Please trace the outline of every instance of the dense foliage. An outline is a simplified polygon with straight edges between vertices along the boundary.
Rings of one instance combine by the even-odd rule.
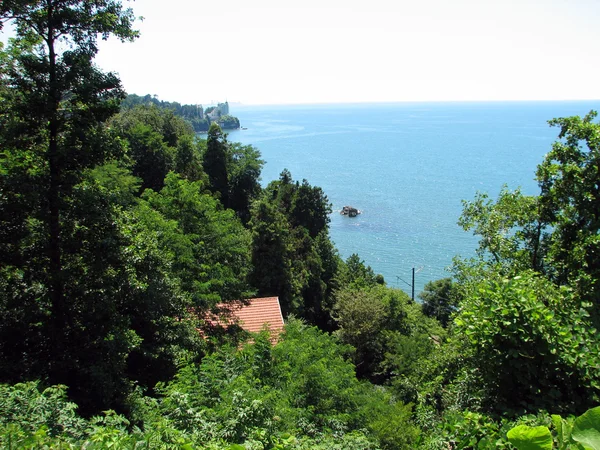
[[[600,256],[600,129],[595,113],[550,121],[560,128],[559,138],[537,170],[540,194],[532,197],[504,187],[495,200],[483,193],[465,204],[459,223],[481,237],[476,258],[455,260],[452,277],[429,283],[416,304],[403,292],[391,288],[355,254],[343,261],[329,238],[330,204],[323,190],[284,171],[264,188],[259,184],[263,162],[256,148],[230,142],[218,123],[207,124],[206,140],[196,136],[199,108],[124,94],[115,74],[103,73],[93,64],[97,38],[135,39],[132,13],[115,0],[9,0],[0,4],[0,25],[10,19],[16,26],[16,38],[0,50],[0,384],[0,445],[9,448],[87,448],[376,449],[521,448],[539,437],[545,447],[579,445],[581,435],[569,433],[596,413],[573,418],[600,403],[599,285]],[[248,336],[237,327],[219,328],[205,318],[253,296],[277,296],[288,325],[275,346],[268,335]]]
[[[63,386],[41,389],[33,383],[3,386],[0,404],[0,442],[3,446],[52,445],[133,448],[137,445],[171,449],[173,445],[185,445],[189,448],[235,448],[232,443],[242,444],[244,448],[310,449],[341,449],[410,448],[418,436],[418,429],[410,423],[410,408],[396,401],[386,392],[356,379],[352,364],[345,360],[344,353],[350,349],[336,343],[334,338],[314,328],[307,327],[296,321],[291,321],[277,346],[272,347],[268,335],[258,336],[254,343],[239,350],[225,347],[203,359],[201,364],[184,362],[172,381],[158,385],[158,399],[135,394],[130,420],[111,412],[85,420],[76,415],[76,405],[68,401]]]

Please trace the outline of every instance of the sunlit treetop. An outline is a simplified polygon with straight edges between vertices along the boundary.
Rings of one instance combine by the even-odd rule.
[[[139,36],[139,31],[132,29],[135,18],[132,8],[124,8],[121,1],[109,0],[84,1],[64,0],[30,1],[24,0],[4,0],[0,6],[0,31],[5,23],[12,22],[15,26],[17,35],[22,36],[33,33],[39,36],[49,47],[58,42],[68,48],[76,47],[92,54],[97,53],[97,39],[99,35],[104,41],[110,36],[116,37],[122,41],[131,41]]]

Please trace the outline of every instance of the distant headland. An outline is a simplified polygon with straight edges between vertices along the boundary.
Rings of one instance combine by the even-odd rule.
[[[229,102],[208,106],[205,110],[201,104],[187,104],[183,105],[177,102],[170,102],[158,100],[158,98],[149,94],[142,96],[134,94],[129,94],[123,101],[121,105],[122,109],[130,109],[140,105],[153,105],[159,108],[172,110],[175,115],[183,118],[189,122],[196,133],[200,133],[207,132],[211,123],[216,122],[223,130],[234,130],[240,128],[240,123],[238,118],[229,114]]]

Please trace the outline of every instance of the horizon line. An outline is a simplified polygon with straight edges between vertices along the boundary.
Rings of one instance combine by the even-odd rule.
[[[283,103],[267,102],[262,103],[256,102],[229,101],[229,105],[254,106],[312,106],[335,105],[360,105],[373,104],[390,105],[395,104],[440,103],[537,103],[560,102],[591,102],[600,101],[600,98],[590,98],[582,99],[578,98],[576,99],[503,99],[463,100],[458,99],[448,100],[410,100],[374,101],[342,101],[320,102],[287,102]]]

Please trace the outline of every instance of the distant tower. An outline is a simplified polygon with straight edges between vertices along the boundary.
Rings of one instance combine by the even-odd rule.
[[[197,109],[198,117],[201,119],[205,118],[204,117],[204,113],[203,106],[201,105],[197,105]]]
[[[228,115],[229,113],[229,106],[227,101],[224,103],[220,103],[219,102],[218,107],[221,113],[221,115]]]

